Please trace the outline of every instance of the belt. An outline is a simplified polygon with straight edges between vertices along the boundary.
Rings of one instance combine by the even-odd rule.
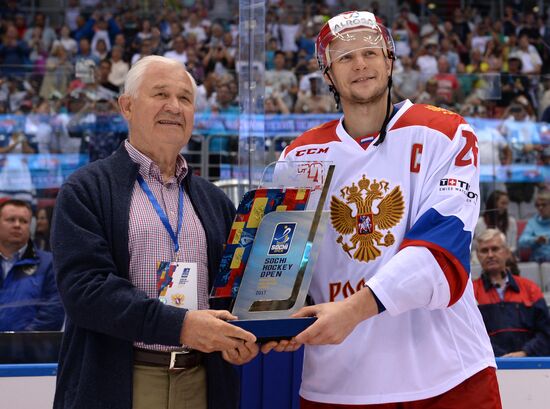
[[[194,350],[190,351],[180,351],[166,352],[156,351],[134,348],[134,361],[141,364],[166,367],[168,369],[190,369],[199,366],[202,361],[202,353]]]

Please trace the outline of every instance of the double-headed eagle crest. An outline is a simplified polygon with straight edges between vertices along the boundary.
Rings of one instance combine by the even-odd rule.
[[[403,216],[404,212],[404,199],[399,186],[394,187],[388,194],[389,184],[385,179],[378,182],[375,178],[371,182],[364,174],[357,184],[353,182],[351,186],[344,187],[340,192],[344,201],[339,200],[336,196],[332,196],[330,208],[331,222],[336,231],[340,234],[337,241],[348,255],[360,261],[368,262],[377,258],[381,253],[377,246],[390,246],[395,242],[395,238],[389,229],[397,225]],[[373,205],[375,201],[379,201],[377,207],[378,213],[373,213]],[[345,236],[351,234],[351,244],[347,244]],[[354,204],[356,208],[356,214],[352,215],[353,210],[348,204]],[[376,229],[388,230],[385,236]],[[351,250],[355,250],[352,256]]]

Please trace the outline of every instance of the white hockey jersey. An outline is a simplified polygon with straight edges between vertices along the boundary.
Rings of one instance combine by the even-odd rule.
[[[345,131],[341,120],[332,121],[305,132],[287,147],[280,158],[285,161],[332,161],[336,166],[326,206],[330,211],[330,225],[322,240],[322,249],[315,268],[310,293],[316,303],[343,300],[367,284],[388,310],[359,324],[342,344],[323,346],[306,346],[300,395],[311,401],[345,404],[364,404],[411,401],[435,396],[447,391],[487,366],[496,366],[490,342],[475,300],[469,273],[469,259],[472,235],[479,213],[479,169],[477,140],[472,128],[458,114],[428,105],[416,105],[406,101],[397,105],[398,110],[389,123],[385,141],[378,146],[371,145],[365,150]]]

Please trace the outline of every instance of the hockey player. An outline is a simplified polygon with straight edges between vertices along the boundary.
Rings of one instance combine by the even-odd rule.
[[[315,323],[292,340],[266,343],[261,350],[292,351],[306,344],[300,396],[302,408],[480,408],[495,409],[501,406],[491,345],[476,303],[469,274],[469,257],[473,230],[479,213],[479,169],[477,140],[473,130],[458,114],[432,106],[412,104],[409,100],[391,105],[391,79],[395,50],[391,35],[370,12],[347,12],[330,19],[321,30],[316,43],[317,58],[325,80],[343,111],[343,117],[305,132],[284,150],[281,161],[330,161],[336,165],[329,195],[330,225],[324,235],[310,290],[315,305],[302,308],[296,316],[317,316]]]

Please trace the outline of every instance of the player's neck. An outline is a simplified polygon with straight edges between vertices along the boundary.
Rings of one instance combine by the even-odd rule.
[[[386,100],[384,97],[383,101],[377,101],[376,103],[368,104],[354,104],[346,106],[343,106],[344,116],[344,126],[348,134],[354,138],[361,137],[367,135],[372,135],[376,134],[380,131],[386,115]]]

